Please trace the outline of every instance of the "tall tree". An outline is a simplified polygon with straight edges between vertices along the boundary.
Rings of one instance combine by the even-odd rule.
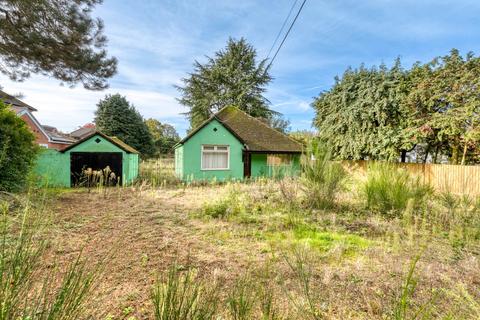
[[[312,105],[316,112],[314,123],[319,131],[319,138],[330,144],[336,157],[343,159],[375,159],[394,160],[398,159],[402,151],[412,147],[412,140],[408,131],[402,130],[408,122],[408,117],[402,105],[403,98],[405,94],[403,87],[406,75],[398,59],[390,70],[385,65],[368,69],[362,65],[358,70],[347,69],[341,78],[336,78],[333,88],[320,94],[315,100]]]
[[[273,128],[283,133],[287,133],[289,132],[291,128],[291,124],[289,120],[284,118],[282,115],[276,114],[267,119],[266,120],[268,125]]]
[[[95,113],[95,123],[98,130],[110,136],[115,136],[136,149],[144,156],[151,156],[154,152],[154,148],[151,134],[140,113],[124,97],[119,94],[108,95],[97,104],[97,109]]]
[[[23,120],[14,113],[0,100],[0,191],[19,191],[26,183],[28,174],[33,166],[39,146],[35,145],[35,138]]]
[[[155,119],[151,118],[146,120],[144,120],[152,136],[155,146],[157,150],[158,154],[163,155],[168,154],[172,154],[173,150],[173,146],[181,139],[173,126],[167,123],[162,123]]]
[[[226,106],[233,105],[253,116],[268,119],[277,113],[269,108],[269,102],[263,95],[266,90],[266,86],[272,79],[268,71],[266,59],[257,63],[257,54],[255,49],[242,38],[238,41],[230,38],[225,49],[216,52],[213,58],[208,56],[205,65],[195,60],[194,70],[188,77],[183,79],[184,85],[177,87],[181,94],[180,103],[190,109],[186,114],[190,121],[190,126],[194,128],[210,117],[215,112]]]
[[[90,15],[95,5],[103,0],[0,0],[0,72],[7,75],[13,80],[20,81],[30,76],[31,73],[39,73],[52,76],[70,85],[82,83],[85,88],[95,90],[107,88],[107,79],[113,76],[116,72],[117,59],[108,56],[105,48],[107,40],[103,33],[103,22],[99,19],[94,19]]]
[[[473,53],[469,53],[464,57],[454,48],[448,55],[436,58],[425,64],[417,63],[409,70],[403,70],[398,60],[390,70],[385,67],[367,69],[363,66],[356,70],[348,69],[341,78],[337,78],[333,88],[320,94],[313,103],[316,113],[314,123],[319,131],[319,136],[332,145],[337,157],[345,159],[373,159],[396,160],[401,154],[401,160],[405,159],[406,152],[415,148],[417,156],[421,155],[424,162],[431,156],[434,163],[439,155],[449,157],[450,163],[457,164],[480,163],[480,57],[475,57]]]
[[[421,128],[429,149],[433,149],[435,154],[440,150],[445,152],[450,158],[450,162],[455,164],[480,161],[478,150],[480,141],[480,58],[468,53],[465,57],[461,56],[458,50],[453,49],[448,56],[438,57],[424,65],[415,65],[411,72],[414,84],[407,100],[407,104],[416,114],[416,126]]]

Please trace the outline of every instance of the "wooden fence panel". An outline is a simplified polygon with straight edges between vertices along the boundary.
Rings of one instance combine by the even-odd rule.
[[[404,168],[412,174],[421,178],[423,182],[429,184],[438,191],[449,191],[454,193],[463,194],[480,195],[480,166],[463,166],[457,165],[435,164],[400,163],[399,163],[394,165]],[[345,164],[353,171],[355,171],[361,174],[366,174],[366,172],[369,161],[346,161]]]

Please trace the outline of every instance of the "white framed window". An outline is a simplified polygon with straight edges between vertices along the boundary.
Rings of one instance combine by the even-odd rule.
[[[291,165],[292,163],[292,155],[290,154],[268,154],[267,157],[267,165],[270,166],[278,166]]]
[[[39,142],[39,146],[46,148],[48,148],[48,144],[40,143]]]
[[[201,170],[229,170],[229,164],[230,154],[229,150],[230,150],[228,145],[202,145],[201,156]]]

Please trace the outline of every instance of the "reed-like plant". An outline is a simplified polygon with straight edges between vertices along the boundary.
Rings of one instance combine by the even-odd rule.
[[[333,206],[338,192],[342,190],[343,184],[346,178],[347,174],[340,163],[332,161],[330,151],[326,146],[314,141],[308,147],[306,152],[302,157],[301,163],[302,167],[302,177],[301,181],[303,185],[303,189],[306,195],[306,202],[310,207],[323,209],[328,208]]]
[[[284,290],[289,300],[293,305],[297,312],[303,319],[318,320],[324,319],[324,312],[320,306],[326,302],[322,294],[322,288],[315,282],[313,269],[315,264],[314,258],[308,246],[301,245],[292,247],[290,252],[284,254],[283,256],[286,263],[292,272],[293,274],[293,278],[298,287],[298,296],[291,295],[288,289]]]
[[[255,285],[251,278],[247,273],[239,278],[237,280],[230,292],[227,300],[230,313],[232,320],[248,320],[253,318],[253,314],[256,300],[257,300],[256,289]]]
[[[203,320],[214,319],[218,309],[219,291],[217,285],[208,285],[196,277],[196,273],[193,270],[181,271],[177,264],[173,264],[169,269],[166,277],[159,278],[152,291],[151,295],[154,311],[155,320]]]
[[[44,320],[57,319],[70,320],[79,319],[88,300],[93,285],[95,281],[98,270],[88,271],[85,262],[78,257],[67,269],[66,273],[61,273],[56,267],[39,273],[41,266],[41,258],[47,246],[44,221],[46,217],[34,212],[28,201],[21,214],[12,216],[6,204],[1,204],[0,230],[1,234],[0,243],[0,320],[22,319],[37,320]]]
[[[414,257],[410,263],[409,268],[400,291],[395,302],[391,318],[393,320],[406,320],[429,319],[433,318],[433,313],[432,313],[437,295],[435,291],[433,291],[426,302],[420,304],[415,302],[415,294],[417,290],[418,280],[415,275],[416,268],[422,254],[419,254]]]
[[[413,177],[405,170],[391,163],[375,162],[370,164],[367,169],[367,178],[361,190],[361,196],[364,200],[368,209],[376,210],[382,213],[398,213],[405,209],[410,200],[414,201],[416,205],[420,204],[426,197],[432,193],[432,187],[422,183],[419,178]]]

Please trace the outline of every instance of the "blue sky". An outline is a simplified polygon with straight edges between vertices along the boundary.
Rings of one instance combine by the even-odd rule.
[[[189,125],[181,113],[186,110],[177,103],[178,92],[172,87],[191,71],[194,60],[205,61],[205,55],[211,55],[224,46],[229,37],[245,37],[257,50],[260,59],[266,56],[294,0],[267,1],[263,0],[195,0],[163,1],[106,0],[93,14],[103,19],[109,40],[108,51],[119,59],[118,74],[110,80],[110,88],[103,92],[90,92],[79,86],[73,88],[61,87],[58,81],[41,76],[34,76],[22,83],[15,83],[0,75],[0,84],[10,93],[22,92],[25,96],[24,101],[38,108],[37,116],[42,123],[56,126],[61,130],[70,131],[83,124],[92,121],[96,103],[107,93],[120,93],[126,96],[146,118],[151,117],[173,124],[182,136]],[[427,61],[435,56],[447,54],[451,48],[459,48],[463,54],[470,50],[480,54],[480,1],[476,0],[416,0],[308,0],[303,11],[275,62],[271,71],[274,78],[266,93],[274,108],[291,121],[292,129],[310,129],[313,112],[309,105],[320,92],[330,88],[336,75],[340,75],[349,66],[355,67],[363,62],[367,65],[390,63],[399,55],[406,67],[417,61]]]

